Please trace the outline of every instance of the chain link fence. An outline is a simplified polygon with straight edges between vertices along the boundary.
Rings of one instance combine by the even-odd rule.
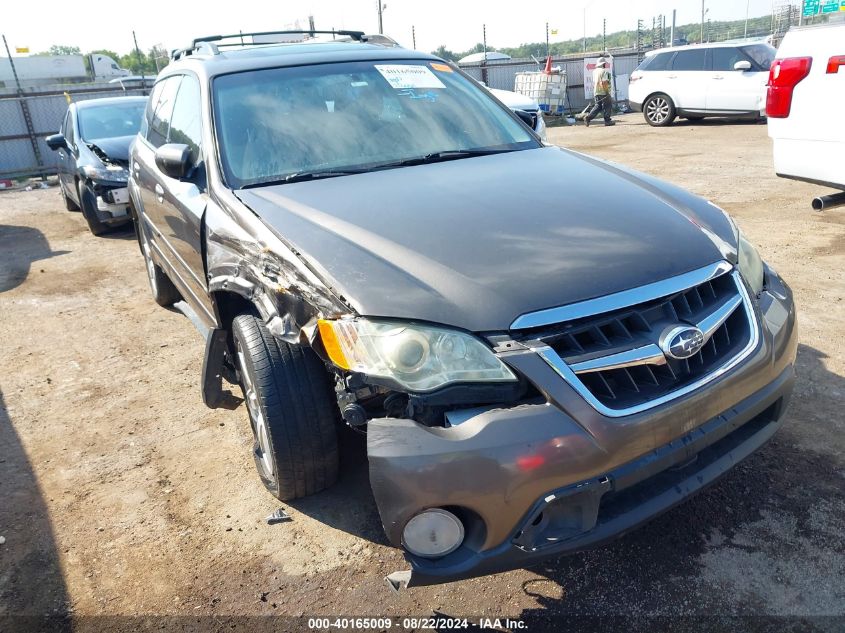
[[[44,139],[48,136],[57,133],[61,127],[69,102],[108,97],[147,95],[147,91],[140,88],[123,90],[119,88],[95,89],[88,88],[74,90],[37,93],[27,93],[22,97],[11,95],[0,96],[0,179],[11,179],[56,174],[57,155],[48,148]],[[31,125],[27,124],[22,103],[27,105],[30,115]]]

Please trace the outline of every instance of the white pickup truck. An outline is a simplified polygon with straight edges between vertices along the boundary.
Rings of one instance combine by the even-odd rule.
[[[819,210],[845,204],[845,118],[841,115],[845,100],[845,22],[832,24],[792,29],[786,35],[778,50],[777,57],[771,66],[767,99],[768,132],[773,141],[775,170],[779,176],[805,181],[837,189],[842,189],[844,193],[818,197],[813,202],[813,208]]]

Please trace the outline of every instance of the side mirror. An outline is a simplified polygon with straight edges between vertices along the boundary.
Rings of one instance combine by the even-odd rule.
[[[514,112],[529,128],[534,129],[534,123],[535,125],[534,117],[529,113],[525,111],[516,109]]]
[[[155,155],[155,164],[164,174],[173,179],[181,180],[187,177],[191,169],[191,152],[189,146],[184,144],[175,144],[171,143],[163,145],[156,150]]]
[[[734,63],[734,70],[739,71],[749,71],[752,67],[750,62],[746,60],[742,60]]]
[[[46,137],[45,141],[47,145],[51,150],[55,151],[67,148],[67,142],[65,138],[62,134],[59,133]]]

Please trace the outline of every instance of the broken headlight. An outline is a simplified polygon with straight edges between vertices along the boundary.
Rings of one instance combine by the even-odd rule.
[[[467,382],[508,382],[517,380],[515,375],[483,342],[464,332],[436,327],[361,319],[343,319],[339,320],[319,320],[319,329],[322,342],[331,361],[340,368],[391,381],[408,390],[418,392],[430,391],[452,383]]]
[[[118,165],[108,165],[104,167],[98,167],[90,165],[85,165],[82,170],[86,177],[93,180],[100,180],[118,182],[127,182],[129,173],[127,169]]]
[[[755,296],[760,294],[764,285],[764,266],[761,258],[759,254],[752,244],[745,239],[741,232],[738,232],[738,265],[740,273],[743,277]]]

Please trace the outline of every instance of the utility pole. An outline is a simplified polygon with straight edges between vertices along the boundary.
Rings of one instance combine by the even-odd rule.
[[[671,29],[670,36],[670,42],[669,46],[674,47],[675,38],[676,18],[676,10],[673,9]]]
[[[704,43],[704,31],[705,9],[705,0],[702,0],[701,18],[700,43]]]
[[[412,46],[415,51],[416,49],[415,30],[415,28],[412,24]]]
[[[583,52],[585,53],[587,52],[586,33],[586,5],[583,9]]]
[[[549,31],[549,24],[550,23],[546,22],[546,45],[547,59],[550,55],[550,50]]]
[[[606,39],[606,22],[607,22],[606,18],[603,18],[603,35],[602,37],[603,41],[602,46],[602,50],[603,52],[607,50]]]
[[[486,87],[488,83],[487,58],[487,47],[486,28],[486,24],[483,24],[483,50],[484,56],[481,69],[482,75],[482,81]]]
[[[141,81],[142,94],[146,94],[146,85],[144,68],[143,64],[143,60],[141,56],[141,52],[138,45],[136,35],[134,29],[132,32],[135,46],[136,54],[137,54],[140,66],[142,82]]]
[[[750,0],[747,0],[746,13],[745,25],[744,36],[747,40],[748,34],[749,11],[750,9]]]
[[[382,0],[378,0],[378,24],[379,34],[383,34],[383,9]]]

